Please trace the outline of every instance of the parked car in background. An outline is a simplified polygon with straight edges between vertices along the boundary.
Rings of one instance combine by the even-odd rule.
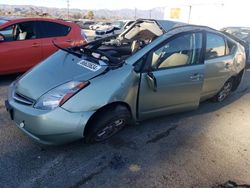
[[[97,39],[110,36],[110,35],[119,34],[122,32],[134,23],[135,22],[130,20],[124,21],[126,20],[119,20],[121,21],[116,21],[114,22],[110,25],[102,26],[97,29],[96,28],[95,35],[95,39]]]
[[[0,65],[0,75],[20,72],[24,72],[43,60],[58,50],[53,44],[52,41],[58,45],[64,47],[72,47],[82,45],[86,43],[85,38],[79,26],[76,24],[69,22],[58,20],[43,18],[16,18],[0,17],[0,58],[1,56]]]
[[[246,55],[246,67],[249,68],[250,68],[250,55],[249,57],[250,51],[250,28],[248,27],[227,27],[220,30],[222,31],[226,34],[233,38],[239,42],[245,47]]]
[[[103,26],[108,26],[112,24],[109,22],[99,22],[95,24],[89,26],[89,29],[94,30],[95,30]]]
[[[82,29],[89,29],[90,25],[94,25],[96,23],[93,21],[86,21],[82,20],[84,21],[77,21],[76,24],[78,24],[81,28]]]
[[[236,90],[241,80],[245,66],[245,54],[243,46],[236,41],[216,30],[207,27],[190,25],[164,20],[148,20],[144,19],[138,21],[119,35],[90,42],[83,46],[70,49],[62,49],[31,70],[11,85],[6,106],[11,117],[15,122],[18,128],[38,142],[46,144],[60,144],[85,137],[87,142],[101,142],[111,137],[129,123],[168,114],[195,109],[199,106],[200,102],[211,98],[215,101],[222,102],[231,92]]]
[[[112,24],[113,27],[117,30],[121,30],[121,29],[125,30],[126,29],[130,26],[132,25],[130,24],[132,24],[136,21],[130,20],[117,20],[119,21],[114,21]]]

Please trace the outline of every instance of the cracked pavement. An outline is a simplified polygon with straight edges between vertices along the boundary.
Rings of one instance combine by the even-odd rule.
[[[0,76],[0,187],[73,187],[108,187],[172,187],[211,187],[215,188],[240,187],[248,188],[250,184],[250,102],[250,71],[247,71],[239,88],[223,103],[204,102],[197,110],[148,120],[134,126],[128,126],[120,133],[104,143],[89,145],[80,141],[60,146],[44,146],[34,142],[14,126],[5,110],[4,103],[7,93],[7,87],[16,76]]]

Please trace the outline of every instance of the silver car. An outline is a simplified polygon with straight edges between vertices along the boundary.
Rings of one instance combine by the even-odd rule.
[[[170,21],[152,20],[144,20],[140,19],[118,36],[103,39],[91,42],[85,46],[68,49],[64,49],[55,44],[60,50],[17,80],[10,86],[6,108],[19,129],[38,142],[46,144],[60,144],[83,138],[88,142],[99,142],[107,139],[122,129],[125,125],[158,116],[194,109],[198,107],[201,101],[209,99],[220,102],[224,100],[232,91],[236,90],[244,73],[245,61],[245,53],[243,47],[238,43],[220,32],[207,27],[190,25]]]

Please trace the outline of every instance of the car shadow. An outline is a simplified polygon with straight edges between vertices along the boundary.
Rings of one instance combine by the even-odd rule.
[[[9,75],[0,75],[0,88],[2,86],[6,86],[10,84],[20,76],[23,74],[11,74]]]

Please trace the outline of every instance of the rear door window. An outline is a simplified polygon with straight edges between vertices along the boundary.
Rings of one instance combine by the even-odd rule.
[[[70,27],[62,24],[52,22],[44,21],[39,21],[38,24],[39,22],[40,30],[40,38],[58,37],[66,36],[70,31],[71,29]]]
[[[221,57],[226,55],[226,48],[225,41],[223,37],[216,34],[208,33],[207,32],[206,41],[206,49],[205,58],[206,60],[216,58]]]

